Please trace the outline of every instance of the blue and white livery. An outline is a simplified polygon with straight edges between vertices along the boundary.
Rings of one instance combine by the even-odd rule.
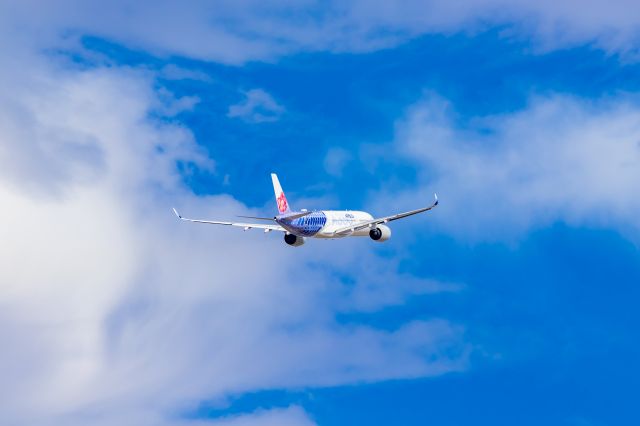
[[[332,210],[310,211],[304,210],[292,211],[286,198],[276,174],[271,174],[278,211],[278,215],[272,218],[260,217],[244,217],[271,222],[263,224],[259,223],[230,222],[192,219],[182,217],[174,207],[173,211],[179,219],[190,222],[233,226],[242,227],[245,231],[253,228],[263,229],[265,233],[273,231],[283,232],[285,242],[292,246],[302,246],[307,238],[315,238],[332,239],[353,236],[368,236],[375,241],[382,242],[388,240],[391,235],[391,230],[386,224],[392,221],[434,209],[438,204],[438,197],[434,194],[435,200],[430,206],[394,215],[379,218],[375,218],[369,213],[362,211],[338,211]]]

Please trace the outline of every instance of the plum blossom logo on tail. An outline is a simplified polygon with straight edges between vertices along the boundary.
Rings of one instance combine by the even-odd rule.
[[[284,194],[282,191],[277,199],[278,209],[280,213],[285,213],[288,209],[288,203]]]

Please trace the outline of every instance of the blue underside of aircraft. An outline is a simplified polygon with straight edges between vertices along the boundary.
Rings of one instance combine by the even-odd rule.
[[[291,220],[284,218],[276,220],[284,227],[290,229],[294,234],[302,236],[312,236],[318,233],[327,222],[327,216],[321,211],[314,212],[302,217]]]

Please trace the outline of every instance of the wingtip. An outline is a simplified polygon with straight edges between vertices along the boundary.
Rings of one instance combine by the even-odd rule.
[[[176,216],[180,219],[182,219],[181,215],[178,212],[175,208],[172,208],[173,211]]]
[[[438,198],[437,193],[434,193],[434,197],[435,201],[434,205],[438,205],[439,201]]]

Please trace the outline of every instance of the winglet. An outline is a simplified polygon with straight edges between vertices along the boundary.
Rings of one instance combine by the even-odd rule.
[[[437,206],[439,202],[438,199],[437,193],[434,193],[434,195],[435,201],[434,206]]]
[[[175,214],[179,219],[183,219],[182,217],[175,208],[172,208],[174,213],[175,213]]]

